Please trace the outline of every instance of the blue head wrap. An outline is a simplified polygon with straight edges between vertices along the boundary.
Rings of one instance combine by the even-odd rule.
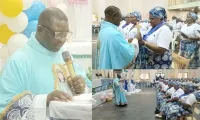
[[[181,82],[174,82],[174,86],[181,87]]]
[[[196,91],[195,93],[194,91],[194,94],[196,98],[197,101],[200,102],[200,91]]]
[[[195,22],[198,18],[198,15],[197,14],[193,12],[190,12],[188,13]]]
[[[151,9],[149,13],[151,15],[154,17],[163,19],[164,20],[168,19],[167,18],[167,15],[165,9],[161,7],[156,7],[152,9]]]
[[[191,84],[187,84],[183,87],[186,89],[190,91],[190,92],[194,92],[194,86]]]
[[[131,13],[130,14],[130,15],[136,17],[138,21],[141,21],[142,19],[141,13],[136,11],[135,11]]]

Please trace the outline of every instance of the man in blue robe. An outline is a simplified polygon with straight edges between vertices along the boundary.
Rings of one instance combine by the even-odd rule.
[[[51,101],[70,101],[72,98],[65,92],[55,89],[56,79],[53,71],[57,71],[52,67],[57,65],[64,66],[64,61],[62,57],[62,52],[61,48],[66,41],[70,37],[70,33],[68,25],[68,19],[66,15],[59,9],[55,8],[48,8],[42,12],[39,18],[38,23],[36,34],[32,36],[26,45],[21,49],[17,51],[8,59],[7,63],[4,68],[0,77],[0,119],[5,120],[13,120],[17,119],[22,120],[45,120],[48,106]],[[74,95],[84,93],[84,89],[85,83],[90,89],[92,85],[90,80],[85,75],[84,71],[80,71],[79,66],[74,63],[73,65],[76,77],[72,78],[72,83]]]
[[[118,26],[119,26],[122,19],[122,17],[120,9],[114,6],[110,6],[106,8],[104,12],[105,14],[105,22],[104,20],[101,24],[101,27],[99,35],[100,49],[99,68],[100,69],[122,69],[131,64],[134,59],[135,58],[136,58],[138,51],[138,41],[133,40],[131,44],[130,45],[119,30],[118,31]]]

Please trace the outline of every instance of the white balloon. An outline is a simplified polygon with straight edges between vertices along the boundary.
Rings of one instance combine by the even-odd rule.
[[[26,36],[20,33],[18,34],[16,34],[12,36],[11,37],[8,42],[7,44],[9,52],[10,55],[20,48],[21,48],[27,43],[28,39]]]
[[[18,16],[14,18],[10,18],[6,17],[7,24],[9,29],[14,32],[18,33],[24,31],[25,27],[26,28],[28,24],[28,18],[26,14],[22,12],[21,12]]]
[[[32,5],[34,1],[35,0],[23,0],[23,10],[29,9]]]
[[[66,14],[67,8],[66,4],[62,3],[58,4],[57,6],[55,6],[61,10]]]

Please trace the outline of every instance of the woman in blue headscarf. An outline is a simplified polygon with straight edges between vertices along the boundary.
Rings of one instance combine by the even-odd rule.
[[[190,84],[188,84],[183,87],[185,93],[179,97],[179,101],[178,99],[177,103],[167,107],[166,111],[165,109],[166,119],[169,120],[182,120],[183,117],[188,115],[192,113],[192,106],[196,101],[196,99],[194,94],[191,93],[194,92],[194,86]]]
[[[130,44],[134,38],[135,38],[138,33],[139,32],[143,35],[146,34],[147,30],[147,29],[144,24],[140,23],[140,22],[142,19],[141,13],[136,11],[135,11],[131,13],[130,14],[130,21],[133,25],[129,31],[127,39],[129,42]],[[140,30],[141,31],[138,31],[137,26],[138,28],[137,24],[138,25],[141,27]]]
[[[121,31],[126,39],[128,34],[128,33],[133,25],[131,22],[131,17],[130,19],[131,14],[130,13],[125,16],[125,20],[121,21],[119,27],[120,33]]]
[[[117,74],[117,78],[114,79],[113,84],[113,91],[115,99],[115,101],[114,101],[117,106],[126,106],[127,104],[127,99],[126,98],[124,89],[122,85],[121,84],[123,83],[120,83],[121,75],[119,74]]]
[[[135,68],[138,69],[167,69],[171,68],[172,58],[172,57],[171,53],[169,49],[170,43],[172,39],[172,33],[169,28],[165,25],[166,17],[167,17],[165,9],[161,7],[155,7],[154,9],[150,10],[149,15],[149,17],[150,23],[152,27],[145,35],[137,34],[137,36],[136,37],[140,45],[140,51],[138,56],[136,60],[136,64]]]
[[[196,21],[198,18],[197,14],[193,12],[191,12],[187,14],[186,22],[188,23],[183,26],[182,27],[180,33],[180,39],[181,37],[179,53],[182,57],[188,58],[186,59],[191,59],[189,64],[189,68],[195,69],[199,67],[200,67],[200,58],[199,60],[200,54],[199,42],[200,38],[200,25],[197,24]]]

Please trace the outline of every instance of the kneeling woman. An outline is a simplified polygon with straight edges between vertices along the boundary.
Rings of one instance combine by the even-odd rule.
[[[120,81],[121,77],[121,75],[119,74],[117,74],[117,78],[114,79],[113,84],[113,91],[115,99],[115,104],[119,106],[126,106],[127,104],[127,100],[125,95],[125,91],[122,84],[123,82]]]

